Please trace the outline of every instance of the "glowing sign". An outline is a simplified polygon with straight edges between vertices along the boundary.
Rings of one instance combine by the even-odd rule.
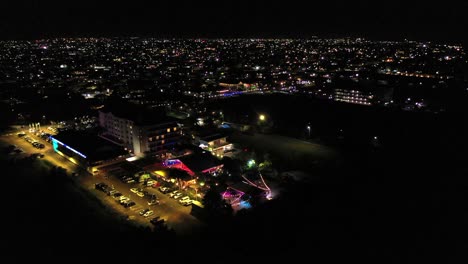
[[[181,163],[180,160],[177,159],[171,160],[168,159],[168,161],[167,159],[164,165],[166,166],[177,165]]]
[[[65,147],[73,152],[86,159],[87,157],[83,154],[77,151],[65,144],[52,137],[52,143],[54,151],[58,152],[58,144],[59,144]]]

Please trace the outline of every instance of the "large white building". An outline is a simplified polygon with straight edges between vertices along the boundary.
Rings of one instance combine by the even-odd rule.
[[[176,119],[166,116],[162,113],[147,112],[145,109],[113,108],[108,107],[99,111],[99,121],[100,125],[103,129],[102,137],[119,145],[124,147],[136,155],[155,154],[165,154],[166,151],[173,149],[175,145],[179,140],[183,132],[178,125]]]
[[[342,89],[336,88],[334,91],[334,100],[339,102],[343,102],[357,104],[366,105],[370,105],[372,104],[372,100],[374,96],[372,93],[359,90],[354,90]]]
[[[352,88],[348,89],[344,88],[335,88],[333,97],[335,101],[355,104],[366,105],[385,105],[393,100],[393,88],[389,87],[381,86],[376,86],[371,89],[367,88]]]

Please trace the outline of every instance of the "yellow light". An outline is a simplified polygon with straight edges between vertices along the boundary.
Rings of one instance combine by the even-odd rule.
[[[165,177],[167,176],[165,171],[161,170],[157,170],[159,171],[155,171],[154,173],[159,175]]]
[[[259,117],[260,121],[264,121],[266,117],[264,116],[266,115],[261,114]]]

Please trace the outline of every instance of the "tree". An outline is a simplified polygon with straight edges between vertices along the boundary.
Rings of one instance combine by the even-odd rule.
[[[266,153],[263,156],[264,160],[263,162],[259,164],[259,169],[261,170],[270,168],[272,166],[272,162],[271,159],[270,154]]]
[[[214,218],[227,217],[232,216],[233,209],[232,209],[231,205],[225,202],[222,198],[219,192],[215,187],[211,187],[205,194],[204,199],[203,197],[203,202],[205,210],[208,212],[210,217]]]
[[[241,164],[239,160],[234,159],[225,156],[222,160],[223,165],[223,169],[225,173],[227,173],[230,177],[233,176],[240,175],[241,173]]]
[[[183,187],[185,182],[192,179],[192,178],[186,171],[179,169],[172,168],[168,170],[168,177],[176,180],[180,190]]]

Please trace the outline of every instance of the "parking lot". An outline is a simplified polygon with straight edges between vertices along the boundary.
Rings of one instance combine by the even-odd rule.
[[[171,198],[169,192],[165,194],[159,190],[160,185],[149,186],[143,182],[121,180],[123,176],[129,176],[131,173],[123,169],[117,164],[105,168],[101,168],[100,174],[91,178],[93,181],[85,180],[87,186],[91,189],[95,189],[95,183],[105,183],[109,188],[109,192],[103,191],[98,191],[100,197],[116,210],[127,216],[131,220],[146,224],[150,224],[151,219],[157,217],[164,220],[168,227],[172,228],[178,233],[185,233],[189,232],[200,223],[196,218],[190,215],[191,207],[182,205],[179,201],[181,197],[178,199]],[[146,217],[140,215],[140,212],[146,209],[153,211],[153,215]],[[122,196],[129,199],[126,204],[120,202]],[[127,207],[125,206],[132,202],[136,203]],[[169,190],[173,191],[176,190],[172,188]]]
[[[153,228],[156,226],[149,221],[157,217],[165,223],[169,228],[173,228],[178,233],[189,233],[201,224],[197,219],[190,215],[191,206],[183,206],[177,199],[173,199],[156,188],[150,187],[136,181],[122,181],[118,176],[124,174],[130,175],[129,172],[122,168],[117,164],[101,169],[100,173],[95,176],[90,175],[82,168],[72,163],[65,158],[54,152],[51,145],[45,139],[26,131],[25,135],[17,135],[22,131],[18,131],[4,135],[3,134],[0,138],[7,145],[14,146],[17,151],[10,154],[12,159],[28,157],[34,154],[44,162],[49,162],[54,165],[66,169],[67,173],[79,183],[104,202],[108,206],[123,216],[139,225],[147,226]],[[103,183],[113,190],[128,198],[136,204],[126,207],[121,205],[118,198],[96,189],[96,183]],[[146,208],[154,212],[146,217],[139,214],[140,212]],[[134,188],[141,189],[143,194],[139,196],[137,193],[130,191]],[[33,142],[37,142],[44,146],[38,147],[33,145]],[[159,202],[150,205],[147,203],[156,200]],[[159,220],[158,225],[163,222]]]

